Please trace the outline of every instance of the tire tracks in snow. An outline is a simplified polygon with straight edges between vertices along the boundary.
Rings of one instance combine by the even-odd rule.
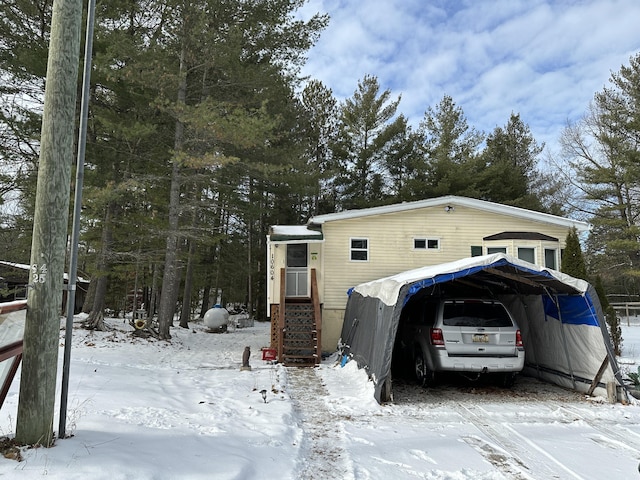
[[[595,442],[613,448],[623,448],[633,454],[636,459],[640,461],[640,435],[635,432],[628,429],[625,425],[618,423],[613,423],[609,420],[604,421],[594,416],[588,415],[589,412],[572,407],[568,405],[556,404],[556,408],[565,412],[574,419],[582,422],[594,430],[598,434],[590,437]]]
[[[345,434],[343,425],[328,409],[325,403],[325,399],[328,394],[320,378],[316,375],[314,368],[287,367],[288,383],[288,392],[293,402],[303,434],[301,445],[301,457],[298,461],[299,466],[296,478],[302,480],[325,480],[329,478],[354,479],[353,467],[348,454],[344,447],[344,438]]]
[[[580,475],[564,465],[549,452],[536,445],[508,425],[500,423],[483,420],[481,410],[478,406],[458,404],[454,407],[460,416],[475,426],[490,442],[476,436],[463,437],[464,441],[472,447],[488,461],[509,478],[516,480],[561,479],[570,478],[578,480],[585,480]]]

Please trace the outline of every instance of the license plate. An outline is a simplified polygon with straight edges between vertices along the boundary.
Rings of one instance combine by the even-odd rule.
[[[488,335],[484,334],[474,334],[472,337],[472,341],[476,343],[488,343]]]

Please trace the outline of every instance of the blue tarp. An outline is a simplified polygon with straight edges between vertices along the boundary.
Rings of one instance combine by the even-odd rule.
[[[500,255],[500,259],[494,262],[487,264],[482,264],[449,273],[436,275],[430,278],[426,278],[412,284],[404,300],[404,305],[412,295],[424,288],[437,284],[452,281],[456,279],[465,277],[490,268],[496,268],[507,265],[516,269],[521,272],[550,279],[554,278],[550,271],[542,269],[536,270],[512,263],[509,259]]]
[[[559,296],[555,299],[548,297],[543,297],[544,312],[546,316],[559,320],[566,324],[581,325],[599,326],[599,322],[597,312],[589,294],[582,296]],[[558,309],[559,304],[560,310]]]

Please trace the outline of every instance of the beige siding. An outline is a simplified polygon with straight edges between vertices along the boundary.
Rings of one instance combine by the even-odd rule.
[[[325,309],[343,309],[347,300],[346,290],[360,283],[419,267],[447,262],[471,256],[471,246],[483,246],[483,237],[506,231],[523,231],[543,233],[559,239],[560,243],[510,240],[501,242],[491,242],[491,246],[506,246],[508,254],[517,256],[516,246],[532,246],[536,248],[537,263],[543,264],[543,246],[560,248],[568,232],[566,228],[505,215],[500,215],[466,207],[456,206],[455,210],[447,212],[440,206],[389,214],[333,221],[323,224],[324,242],[324,274],[330,281],[324,282],[322,296]],[[367,238],[369,246],[369,262],[354,262],[349,259],[351,238]],[[415,250],[412,242],[416,238],[435,238],[439,240],[440,250]]]
[[[335,352],[340,338],[344,316],[344,306],[343,309],[323,309],[322,314],[322,352]]]

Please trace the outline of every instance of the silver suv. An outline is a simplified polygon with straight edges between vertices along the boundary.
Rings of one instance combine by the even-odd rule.
[[[516,322],[503,304],[497,300],[487,299],[463,298],[465,299],[427,299],[408,307],[401,318],[399,331],[401,344],[410,354],[416,378],[421,385],[426,386],[433,381],[435,372],[459,372],[472,379],[476,379],[486,373],[500,373],[503,386],[511,386],[517,373],[523,369],[525,356],[521,333]]]

